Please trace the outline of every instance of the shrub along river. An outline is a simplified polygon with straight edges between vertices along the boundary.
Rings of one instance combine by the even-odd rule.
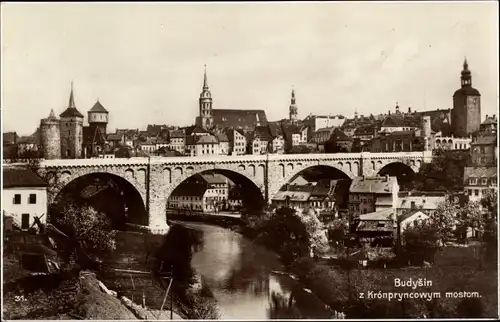
[[[332,314],[326,309],[324,304],[295,280],[286,275],[279,274],[283,269],[278,257],[275,253],[228,229],[201,223],[185,222],[172,222],[172,224],[180,225],[194,232],[198,237],[199,242],[192,257],[191,264],[203,286],[211,290],[216,300],[221,319],[256,319],[279,318],[331,318]],[[121,269],[148,271],[151,267],[149,263],[154,253],[163,240],[164,236],[156,236],[133,232],[117,232],[117,249],[106,261],[106,266]],[[113,273],[100,276],[108,287],[128,297],[138,304],[142,304],[144,296],[148,308],[159,309],[163,300],[164,292],[159,283],[148,274]]]

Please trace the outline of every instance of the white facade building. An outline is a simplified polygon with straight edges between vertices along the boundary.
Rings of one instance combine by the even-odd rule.
[[[45,223],[47,216],[47,184],[37,175],[32,171],[28,169],[19,167],[3,167],[3,181],[2,202],[3,212],[4,216],[9,216],[13,218],[14,224],[23,230],[29,229],[34,223],[35,217],[39,218],[41,223]]]

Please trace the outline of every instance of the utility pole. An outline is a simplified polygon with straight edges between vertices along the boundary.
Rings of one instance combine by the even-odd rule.
[[[173,320],[173,297],[171,293],[170,298],[170,320]],[[172,280],[171,285],[172,283],[174,278],[173,275],[173,265],[171,265],[171,271],[170,269],[171,278],[171,282]]]

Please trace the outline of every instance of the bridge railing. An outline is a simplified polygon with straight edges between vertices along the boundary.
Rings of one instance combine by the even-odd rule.
[[[366,159],[403,158],[421,158],[432,157],[432,151],[421,151],[419,152],[383,152],[373,153],[369,152],[353,153],[343,153],[327,154],[323,153],[313,154],[280,154],[258,155],[245,155],[227,156],[215,155],[192,157],[164,157],[160,156],[142,157],[120,158],[98,159],[71,159],[41,160],[44,166],[69,166],[115,165],[121,165],[126,164],[130,165],[159,164],[171,163],[175,164],[205,162],[246,162],[283,161],[316,160],[347,159]]]

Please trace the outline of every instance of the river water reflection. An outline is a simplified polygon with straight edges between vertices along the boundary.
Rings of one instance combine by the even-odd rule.
[[[330,316],[322,303],[287,276],[277,275],[272,271],[281,271],[283,268],[276,254],[256,244],[239,234],[224,228],[198,223],[176,222],[188,228],[195,230],[201,234],[202,245],[192,257],[192,266],[201,277],[202,283],[211,289],[218,302],[221,318],[226,319],[257,319],[297,317],[308,318],[326,318]],[[296,311],[291,317],[291,311]],[[293,301],[289,300],[293,295]]]
[[[322,302],[289,277],[273,273],[273,271],[281,271],[283,268],[276,254],[255,243],[239,234],[225,228],[200,223],[186,222],[171,222],[171,224],[181,225],[195,232],[201,244],[197,246],[191,261],[191,265],[199,276],[203,285],[211,290],[217,301],[221,319],[258,319],[281,318],[328,318],[332,316]],[[106,261],[106,266],[112,268],[148,271],[147,262],[164,237],[130,232],[118,232],[117,237],[117,249]],[[147,306],[152,309],[159,309],[165,292],[149,274],[124,274],[101,275],[103,282],[111,288],[123,294],[139,304],[144,300]]]

